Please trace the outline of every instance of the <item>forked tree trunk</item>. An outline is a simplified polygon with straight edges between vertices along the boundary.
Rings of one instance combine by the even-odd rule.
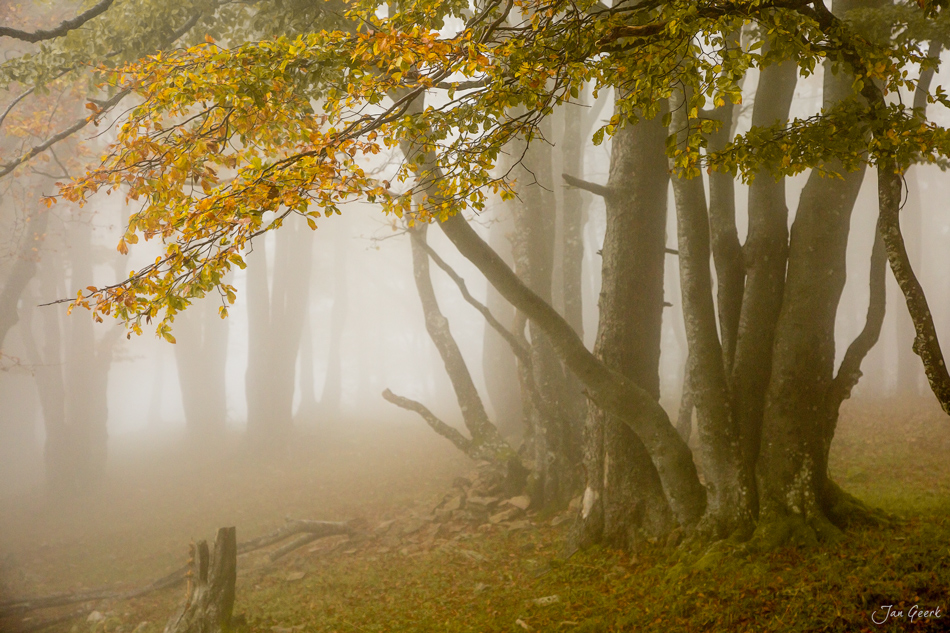
[[[833,387],[835,352],[834,330],[837,311],[846,276],[846,256],[851,214],[865,173],[863,168],[834,179],[822,177],[817,169],[812,171],[802,192],[790,236],[788,266],[782,304],[774,339],[771,378],[766,395],[760,454],[757,467],[760,507],[756,538],[766,546],[789,539],[835,538],[840,533],[828,518],[831,486],[827,475],[828,433],[827,397]],[[854,95],[851,73],[841,70],[834,74],[825,68],[823,101],[825,108]],[[861,0],[835,3],[835,13],[839,15],[866,3]],[[840,171],[840,165],[830,164],[827,168]]]
[[[659,117],[623,127],[613,138],[609,179],[605,193],[607,224],[602,253],[602,285],[599,304],[600,318],[594,354],[606,365],[630,379],[658,400],[660,391],[659,376],[660,340],[664,301],[664,272],[668,177],[665,161],[666,131]],[[599,407],[590,406],[585,431],[585,461],[587,480],[583,499],[578,545],[601,543],[624,548],[632,546],[639,533],[654,537],[667,533],[675,523],[656,470],[642,442],[631,429]]]
[[[702,465],[709,495],[703,529],[720,538],[733,534],[751,533],[754,517],[750,497],[753,492],[751,477],[742,467],[739,453],[740,433],[731,404],[721,345],[716,326],[716,309],[713,302],[710,263],[710,229],[704,187],[701,177],[687,178],[673,175],[673,188],[677,212],[678,243],[681,289],[685,326],[689,350],[688,361],[689,390],[696,410]],[[685,105],[686,96],[681,89],[670,100],[671,119],[670,130],[677,140],[677,145],[683,145],[689,131]],[[674,169],[675,157],[670,158],[670,167]]]

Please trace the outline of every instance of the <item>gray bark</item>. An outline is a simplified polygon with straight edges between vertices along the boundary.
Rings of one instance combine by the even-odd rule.
[[[666,228],[668,172],[664,163],[666,132],[659,117],[623,127],[613,138],[606,204],[607,224],[602,253],[602,285],[599,303],[600,317],[594,355],[607,366],[622,374],[658,400],[660,343],[664,298],[663,292]],[[618,547],[631,547],[641,531],[648,536],[661,536],[672,528],[674,521],[654,464],[640,439],[631,429],[598,407],[590,406],[585,432],[585,461],[587,480],[581,517],[579,545],[600,542]]]

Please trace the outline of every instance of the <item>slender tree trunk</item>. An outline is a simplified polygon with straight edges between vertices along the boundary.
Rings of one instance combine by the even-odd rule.
[[[558,209],[560,221],[560,278],[564,317],[583,341],[584,336],[583,319],[583,274],[584,244],[583,233],[588,214],[589,196],[579,189],[571,187],[564,189]],[[561,108],[564,119],[564,129],[560,161],[563,172],[584,177],[584,150],[591,126],[576,106],[566,105]],[[587,405],[579,380],[569,371],[565,371],[565,409],[570,417],[582,420],[587,416]]]
[[[602,253],[602,283],[598,334],[594,354],[607,366],[624,375],[658,400],[660,391],[659,376],[660,341],[664,301],[664,272],[668,177],[665,161],[666,132],[659,117],[623,127],[613,138],[610,171],[606,194],[607,226]],[[581,516],[581,544],[601,542],[620,547],[630,547],[640,531],[652,537],[667,533],[675,522],[664,495],[660,478],[643,443],[631,429],[599,408],[591,405],[585,428],[585,460],[587,479]]]
[[[773,338],[782,302],[788,255],[788,217],[785,177],[778,178],[764,169],[750,185],[748,197],[749,231],[744,247],[745,285],[738,324],[738,336],[731,376],[733,405],[740,433],[743,468],[751,479],[753,475],[760,445],[763,410],[771,371]],[[768,126],[787,120],[797,81],[798,69],[795,63],[785,62],[762,69],[756,95],[752,124],[756,126]],[[749,497],[753,505],[753,511],[757,513],[757,495],[753,492]]]
[[[710,263],[711,254],[709,220],[702,177],[686,178],[673,175],[673,189],[677,211],[678,245],[682,300],[686,332],[689,349],[687,372],[690,392],[696,409],[703,468],[709,496],[703,527],[717,537],[751,532],[754,516],[750,497],[753,492],[751,477],[743,468],[737,449],[740,439],[738,424],[733,413],[723,359],[723,353],[716,326],[716,310],[713,302]],[[671,99],[671,134],[676,135],[678,145],[684,143],[689,123],[685,109],[685,96],[680,90]],[[676,160],[671,157],[671,170]]]
[[[913,322],[908,312],[904,310],[897,310],[895,316],[895,334],[898,342],[897,355],[897,390],[899,394],[919,395],[920,389],[921,367],[912,348],[916,334]],[[912,266],[919,270],[922,259],[922,237],[923,233],[919,178],[917,168],[909,166],[904,175],[904,179],[908,184],[907,199],[901,210],[901,224]],[[921,73],[915,93],[913,107],[926,117],[927,97],[934,74],[934,68],[928,68]],[[931,42],[927,56],[938,59],[943,49],[941,42]]]
[[[509,149],[513,156],[524,158],[513,170],[519,183],[519,200],[512,205],[515,219],[515,236],[512,247],[516,271],[526,285],[550,304],[552,297],[552,279],[556,213],[552,185],[552,158],[550,146],[536,142],[525,151],[516,144]],[[565,505],[579,485],[577,468],[580,464],[580,431],[563,418],[552,418],[535,409],[524,393],[522,398],[532,428],[530,436],[534,455],[536,481],[532,486],[532,498],[543,505]],[[566,386],[564,371],[544,332],[533,321],[529,326],[535,382],[545,400],[556,410],[565,407],[564,393]]]
[[[329,345],[326,376],[320,402],[320,407],[323,413],[331,417],[339,415],[342,391],[342,378],[341,347],[345,324],[348,302],[347,258],[346,248],[348,239],[346,224],[342,224],[332,236],[333,242],[334,263],[333,302],[330,318]]]
[[[414,279],[423,309],[426,329],[442,360],[456,395],[465,425],[471,437],[471,445],[467,452],[475,459],[485,459],[507,465],[508,461],[517,458],[514,452],[501,436],[488,416],[460,350],[450,330],[448,321],[440,310],[431,281],[429,259],[425,244],[428,225],[418,224],[409,229],[411,240]]]
[[[483,343],[483,371],[488,397],[492,405],[499,430],[504,436],[519,437],[525,433],[517,363],[508,343],[486,322]],[[513,229],[510,215],[506,213],[506,205],[497,205],[495,216],[489,232],[489,242],[493,249],[503,257],[508,264],[512,265],[509,235]],[[516,310],[488,283],[486,307],[509,332],[515,329]]]

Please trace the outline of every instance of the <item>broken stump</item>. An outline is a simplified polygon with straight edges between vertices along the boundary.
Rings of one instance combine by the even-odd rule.
[[[237,552],[236,528],[219,528],[214,544],[213,554],[209,554],[208,544],[203,539],[194,545],[186,599],[177,612],[170,620],[164,629],[164,633],[226,633],[230,628],[235,595]]]

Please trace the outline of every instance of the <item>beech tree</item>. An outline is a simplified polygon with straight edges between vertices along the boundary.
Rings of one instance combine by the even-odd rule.
[[[880,331],[881,272],[885,255],[904,295],[916,332],[915,345],[935,395],[950,413],[950,381],[926,299],[905,252],[898,219],[904,170],[918,161],[945,165],[950,151],[949,131],[892,97],[925,85],[907,67],[934,68],[939,60],[927,55],[928,44],[944,27],[940,4],[898,3],[876,6],[814,1],[574,3],[494,0],[477,6],[423,1],[384,13],[375,1],[346,4],[347,31],[324,30],[226,47],[213,41],[148,57],[107,75],[115,96],[135,92],[141,100],[121,122],[115,143],[99,167],[62,190],[62,197],[81,202],[100,189],[121,189],[142,208],[131,216],[120,251],[144,237],[164,240],[165,255],[119,284],[83,293],[75,304],[125,320],[136,334],[151,321],[168,338],[174,319],[194,298],[218,291],[228,305],[235,291],[224,279],[254,238],[299,214],[313,227],[359,197],[413,223],[437,222],[456,247],[529,322],[579,383],[610,424],[624,424],[642,445],[658,508],[679,525],[705,537],[747,539],[769,546],[791,539],[835,538],[847,519],[870,514],[827,476],[827,456],[838,408],[860,375],[860,361]],[[510,198],[519,184],[495,169],[502,151],[514,143],[538,144],[554,108],[578,97],[588,84],[615,91],[614,116],[594,133],[594,142],[669,124],[666,147],[677,212],[679,264],[689,352],[689,383],[699,420],[702,484],[693,456],[658,402],[649,376],[636,374],[585,348],[574,327],[495,253],[463,219],[464,209],[482,210],[491,192]],[[834,320],[843,282],[849,218],[865,167],[878,172],[880,245],[872,256],[871,297],[867,325],[834,373]],[[826,85],[821,113],[790,121],[785,100],[796,75],[810,75],[823,64]],[[730,192],[737,176],[753,183],[750,228],[741,267]],[[728,108],[741,102],[749,69],[759,69],[761,95],[750,131],[735,136]],[[419,149],[388,182],[368,175],[373,156],[403,142]],[[780,178],[811,170],[789,238]],[[589,479],[582,516],[588,518],[597,493]],[[927,91],[926,101],[950,107],[940,87]],[[710,255],[719,279],[718,317],[713,299]],[[701,170],[710,171],[710,201],[706,202]]]

